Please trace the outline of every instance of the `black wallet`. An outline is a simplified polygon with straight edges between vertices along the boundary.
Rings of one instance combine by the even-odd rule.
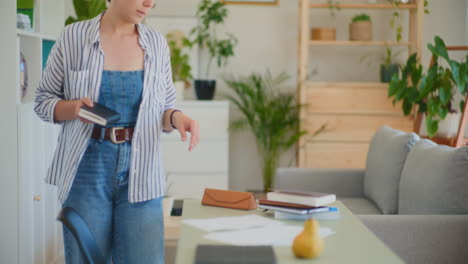
[[[222,245],[197,245],[196,251],[195,264],[276,264],[276,258],[272,246],[244,246]]]

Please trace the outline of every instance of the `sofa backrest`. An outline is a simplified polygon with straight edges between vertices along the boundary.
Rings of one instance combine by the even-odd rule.
[[[371,141],[369,148],[366,166],[366,171],[364,179],[364,193],[367,198],[373,201],[384,214],[396,214],[398,211],[398,196],[400,181],[400,177],[408,154],[413,146],[420,138],[414,133],[408,133],[393,129],[385,125],[375,133]]]
[[[399,214],[468,214],[468,147],[454,148],[437,144],[429,140],[423,139],[416,144],[409,154],[401,176],[399,196]]]

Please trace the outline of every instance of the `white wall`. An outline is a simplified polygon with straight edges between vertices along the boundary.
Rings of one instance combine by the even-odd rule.
[[[298,0],[280,0],[280,4],[276,6],[255,6],[229,5],[229,18],[226,24],[227,30],[233,33],[240,40],[236,50],[236,57],[231,60],[229,66],[225,69],[218,69],[218,73],[248,74],[252,72],[263,72],[268,68],[275,74],[285,70],[291,77],[285,88],[293,91],[296,87],[298,23]],[[365,64],[358,63],[361,57],[370,53],[384,51],[381,47],[314,47],[310,49],[311,57],[311,66],[318,69],[318,74],[313,76],[313,80],[334,81],[378,81],[377,67],[369,67]],[[434,36],[438,34],[445,40],[448,45],[459,45],[468,42],[467,23],[466,17],[467,5],[465,0],[429,0],[429,7],[432,13],[425,16],[424,33],[424,45],[423,62],[426,66],[429,61],[428,53],[425,47],[428,42],[432,42]],[[230,148],[230,187],[237,190],[258,189],[262,188],[261,172],[253,137],[247,132],[231,133]],[[343,10],[338,12],[336,20],[330,18],[328,10],[312,10],[311,23],[322,26],[337,25],[337,35],[339,39],[346,39],[348,34],[348,23],[353,15],[361,12],[357,10]],[[198,1],[192,0],[157,0],[157,6],[151,15],[160,16],[194,16]],[[374,34],[375,39],[394,40],[394,32],[389,27],[391,11],[376,10],[372,11],[367,10],[373,20]],[[291,150],[283,156],[282,166],[287,166],[294,157],[295,150]],[[219,82],[216,99],[221,99],[221,94],[227,92],[225,85]],[[232,106],[231,121],[240,116]],[[200,69],[204,69],[204,62],[202,58]],[[407,16],[404,16],[404,25],[407,25]],[[343,0],[339,2],[354,2],[349,0]]]
[[[2,122],[0,134],[0,166],[1,170],[0,175],[0,256],[0,263],[18,263],[18,248],[19,244],[18,235],[18,166],[17,159],[18,155],[17,150],[18,145],[17,126],[17,121],[16,112],[16,67],[20,67],[15,63],[17,58],[16,32],[15,27],[11,25],[16,21],[16,0],[2,0],[0,3],[0,32],[2,32],[2,38],[0,38],[0,56],[1,60],[0,67],[0,79],[2,83],[2,95],[0,98],[0,109],[2,113]]]
[[[248,74],[252,72],[262,72],[268,68],[274,73],[285,71],[292,76],[286,88],[295,90],[297,66],[298,12],[298,0],[281,0],[279,6],[251,6],[229,5],[229,19],[226,25],[227,29],[239,38],[239,44],[236,50],[236,57],[232,59],[228,67],[218,72],[228,72],[236,74]],[[312,65],[318,69],[318,74],[314,76],[312,80],[337,81],[378,81],[377,67],[370,68],[365,64],[359,64],[360,57],[369,53],[383,51],[383,48],[347,47],[314,47],[310,49]],[[424,33],[424,57],[423,62],[426,66],[429,60],[426,43],[431,42],[436,34],[440,35],[448,45],[459,45],[465,43],[466,34],[466,2],[462,0],[429,0],[429,7],[432,12],[425,16]],[[230,152],[230,187],[237,190],[258,189],[262,188],[261,172],[253,137],[247,132],[231,133]],[[337,38],[342,39],[347,39],[348,23],[353,15],[360,12],[356,10],[343,10],[337,13],[336,21],[330,18],[328,10],[312,10],[311,23],[322,26],[337,25]],[[196,5],[193,0],[159,0],[154,14],[165,16],[192,16],[196,11]],[[378,10],[368,12],[374,20],[374,39],[394,39],[394,32],[389,26],[391,11],[385,11]],[[283,156],[282,165],[287,166],[294,157],[294,149]],[[226,92],[226,87],[222,83],[218,90],[218,99],[220,93]],[[232,109],[231,119],[236,119],[240,115]],[[407,16],[404,16],[404,25],[407,25]],[[351,2],[346,0],[340,2]]]

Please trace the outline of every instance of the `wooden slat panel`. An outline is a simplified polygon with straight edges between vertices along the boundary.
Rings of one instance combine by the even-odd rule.
[[[327,127],[325,131],[313,138],[314,140],[323,141],[369,141],[378,129],[383,125],[387,125],[393,128],[407,132],[412,132],[413,128],[413,120],[403,116],[385,116],[349,115],[329,115],[313,114],[307,116],[306,126],[303,128],[308,130],[311,134],[319,129],[325,123]]]
[[[325,40],[313,40],[309,41],[309,46],[410,46],[412,42],[394,42],[374,41],[339,41],[333,40],[329,41]]]
[[[306,158],[305,160],[305,164],[300,164],[299,167],[316,168],[365,168],[368,148],[369,144],[363,143],[307,143],[304,149]]]
[[[342,9],[394,9],[395,7],[399,9],[415,9],[417,8],[416,4],[399,4],[394,7],[392,4],[375,4],[369,3],[371,4],[363,3],[338,3],[337,2],[336,7]],[[308,5],[311,8],[330,8],[330,4],[326,3],[312,3]]]
[[[309,112],[324,113],[348,113],[371,114],[386,114],[401,115],[402,112],[400,104],[393,106],[392,101],[387,98],[387,84],[371,83],[359,83],[355,84],[343,83],[338,84],[334,83],[322,84],[316,84],[306,83],[306,94],[308,104],[307,109]]]

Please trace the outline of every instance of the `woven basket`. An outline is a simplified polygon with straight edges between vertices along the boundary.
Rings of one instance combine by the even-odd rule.
[[[372,23],[369,21],[358,21],[360,22],[355,22],[351,23],[349,28],[350,34],[350,40],[355,41],[371,41],[372,39]]]
[[[311,36],[312,40],[336,40],[336,28],[312,28],[311,31]]]

